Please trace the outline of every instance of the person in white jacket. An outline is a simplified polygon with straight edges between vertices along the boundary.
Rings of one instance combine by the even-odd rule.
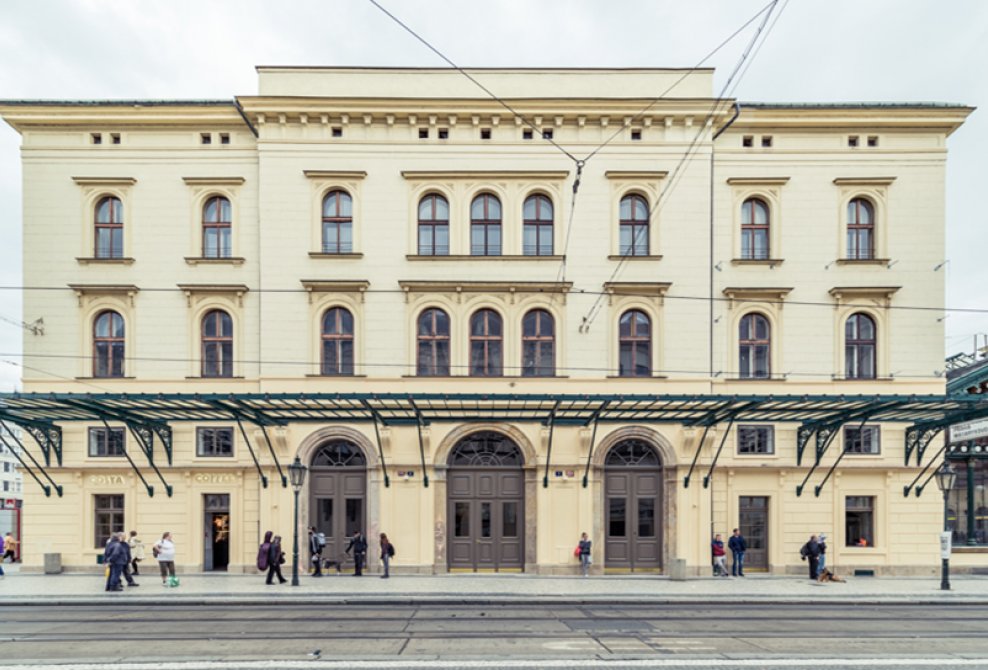
[[[172,540],[170,532],[165,532],[160,540],[153,546],[153,552],[159,563],[159,567],[163,585],[168,586],[169,582],[169,578],[175,578],[175,565],[174,563],[176,550],[175,545]]]
[[[139,575],[139,570],[138,564],[145,559],[145,550],[143,542],[137,536],[137,531],[131,530],[129,536],[128,543],[131,550],[131,571],[133,575]]]

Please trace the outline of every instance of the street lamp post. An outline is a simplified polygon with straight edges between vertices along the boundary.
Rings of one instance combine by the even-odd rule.
[[[945,461],[936,473],[937,486],[942,492],[944,504],[944,515],[943,530],[945,534],[949,531],[948,524],[948,497],[950,492],[953,488],[956,478],[956,473],[945,459]],[[941,590],[950,590],[949,575],[949,558],[946,553],[942,557]],[[944,546],[949,548],[949,543]]]
[[[301,462],[297,455],[294,462],[287,467],[289,474],[290,481],[294,494],[293,551],[292,576],[291,586],[299,586],[299,578],[298,573],[299,565],[298,522],[299,494],[303,486],[307,469]]]

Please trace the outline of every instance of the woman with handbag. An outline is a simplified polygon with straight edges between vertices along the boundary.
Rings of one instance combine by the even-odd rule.
[[[161,577],[163,586],[178,586],[178,581],[175,570],[175,562],[176,548],[170,532],[164,532],[162,538],[152,548],[154,557],[158,560]]]
[[[145,559],[145,550],[143,542],[138,537],[137,531],[131,530],[128,542],[131,550],[131,571],[134,576],[139,574],[138,564]]]
[[[283,577],[281,570],[281,566],[285,561],[285,556],[281,546],[281,536],[275,535],[271,540],[268,551],[267,572],[266,584],[270,585],[273,584],[273,578],[276,574],[280,584],[284,584],[287,580]]]
[[[591,550],[592,542],[588,537],[587,533],[583,531],[576,550],[581,564],[583,577],[587,577],[589,572],[589,567],[592,563],[591,556]]]

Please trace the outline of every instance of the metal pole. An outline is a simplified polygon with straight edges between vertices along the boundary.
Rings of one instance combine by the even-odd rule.
[[[949,558],[943,558],[942,561],[941,590],[950,590],[949,575]],[[948,524],[948,504],[949,490],[944,490],[943,492],[944,506],[944,520],[943,524],[944,532],[949,531]]]
[[[974,459],[970,457],[967,460],[966,478],[967,486],[967,539],[966,543],[969,547],[977,545],[975,496],[975,481]],[[969,445],[969,451],[973,451],[973,441]]]
[[[292,577],[291,586],[299,586],[299,565],[298,524],[299,490],[294,490],[294,513],[293,536],[293,554]]]

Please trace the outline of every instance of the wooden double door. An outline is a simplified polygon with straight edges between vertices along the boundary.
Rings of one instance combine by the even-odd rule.
[[[524,475],[521,468],[451,468],[447,477],[448,566],[450,570],[495,571],[521,571],[524,566]]]
[[[768,558],[769,498],[765,496],[739,496],[739,528],[746,541],[747,549],[745,553],[744,561],[746,570],[767,571],[769,566]]]
[[[606,468],[605,473],[605,540],[604,569],[639,571],[656,571],[662,568],[662,469],[657,467],[630,467],[626,468]]]
[[[328,559],[340,560],[346,548],[348,540],[358,529],[366,536],[366,490],[367,474],[366,469],[339,467],[330,469],[312,468],[310,478],[310,491],[309,524],[325,535],[327,543],[322,556]],[[307,547],[302,554],[308,556]]]

